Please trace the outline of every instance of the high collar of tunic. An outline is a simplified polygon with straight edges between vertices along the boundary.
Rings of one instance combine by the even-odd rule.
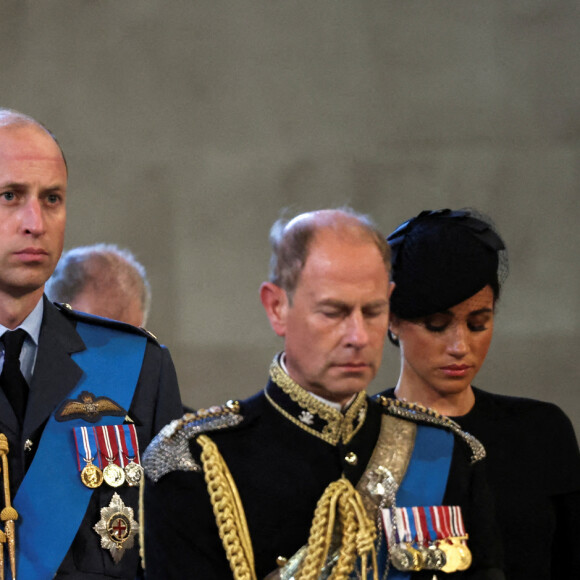
[[[268,400],[279,413],[302,429],[332,445],[347,444],[363,425],[366,417],[368,405],[366,392],[361,392],[355,395],[352,400],[343,410],[327,401],[313,395],[290,378],[280,362],[281,356],[279,353],[274,359],[270,367],[270,375],[271,381],[266,388],[265,393]]]

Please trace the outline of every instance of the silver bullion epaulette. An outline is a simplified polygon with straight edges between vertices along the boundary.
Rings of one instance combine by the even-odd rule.
[[[193,413],[187,413],[180,419],[172,421],[162,429],[147,448],[142,459],[143,466],[148,476],[156,482],[167,473],[174,471],[201,471],[201,467],[192,456],[189,447],[189,440],[203,433],[228,428],[236,425],[243,421],[243,417],[240,413],[240,406],[238,401],[229,401],[223,406],[217,406],[206,409],[201,409]]]
[[[461,429],[460,425],[448,417],[444,416],[434,410],[415,403],[410,403],[396,399],[386,397],[381,395],[378,399],[382,406],[386,408],[391,414],[407,419],[429,423],[448,429],[461,438],[467,443],[471,450],[471,464],[481,460],[486,457],[486,451],[482,443],[475,437],[471,434]]]

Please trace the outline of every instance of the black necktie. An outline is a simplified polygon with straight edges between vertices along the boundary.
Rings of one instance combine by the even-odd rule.
[[[27,403],[29,387],[21,371],[19,358],[22,346],[26,336],[26,331],[19,329],[14,331],[7,331],[0,339],[4,344],[4,361],[0,378],[0,386],[11,404],[20,423],[22,426]]]

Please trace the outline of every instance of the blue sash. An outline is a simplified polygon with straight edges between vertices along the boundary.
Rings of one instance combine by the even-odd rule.
[[[454,435],[445,429],[423,425],[418,425],[414,447],[408,468],[396,496],[396,507],[404,507],[442,505],[444,495],[447,483],[454,445]],[[391,567],[388,577],[389,580],[408,580],[412,575],[408,572],[403,572]],[[385,542],[383,542],[379,560],[380,576],[384,574],[384,564],[386,560],[386,551]]]
[[[41,580],[53,578],[69,548],[83,519],[93,491],[82,484],[78,470],[74,438],[74,427],[87,425],[81,418],[59,423],[51,415],[43,432],[36,455],[15,497],[14,505],[20,516],[17,526],[17,577],[26,580]],[[108,396],[125,409],[129,408],[137,383],[144,356],[147,339],[142,336],[119,332],[108,328],[79,322],[75,328],[87,346],[86,350],[72,355],[73,360],[80,366],[84,373],[75,388],[67,395],[67,399],[74,399],[83,391],[89,391],[98,396]],[[95,424],[123,424],[124,417],[103,417]]]

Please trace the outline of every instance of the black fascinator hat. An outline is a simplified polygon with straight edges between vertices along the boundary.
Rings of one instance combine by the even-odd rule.
[[[454,210],[445,209],[434,211],[425,211],[400,225],[387,239],[391,249],[392,278],[395,283],[395,288],[390,301],[392,313],[403,319],[411,319],[444,311],[469,298],[489,284],[492,288],[496,299],[508,273],[507,254],[504,242],[496,231],[490,219],[471,209]]]

